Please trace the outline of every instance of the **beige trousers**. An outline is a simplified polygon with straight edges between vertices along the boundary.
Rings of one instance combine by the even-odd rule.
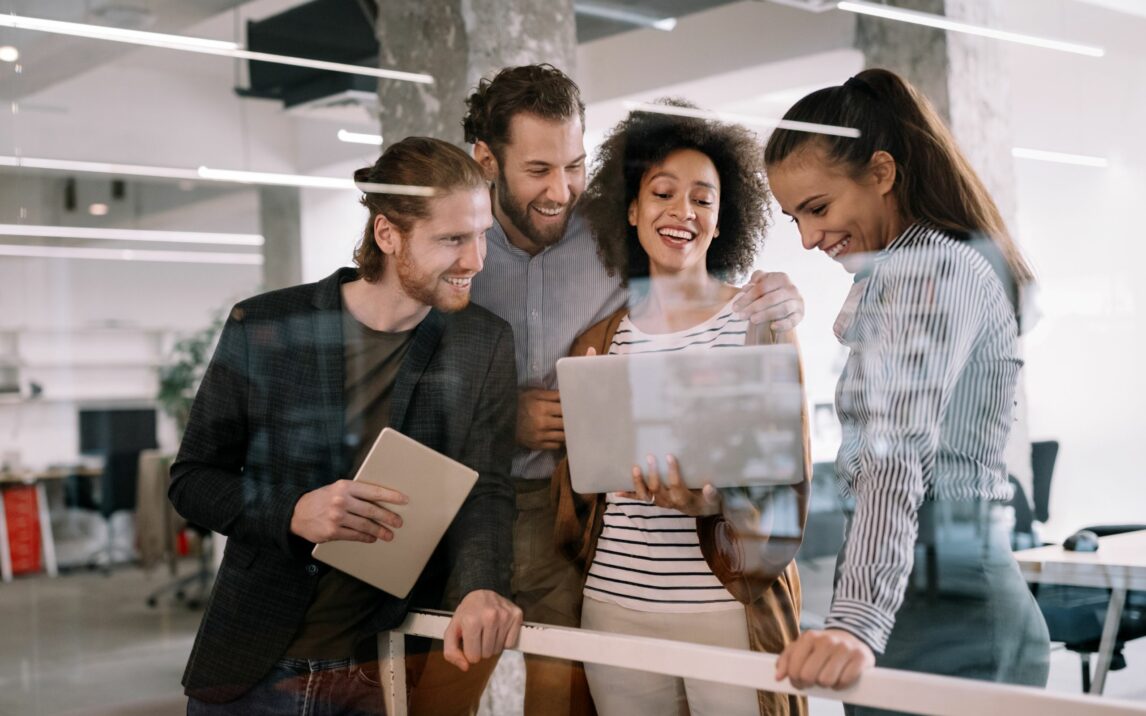
[[[689,716],[756,716],[759,712],[756,690],[616,667],[586,663],[585,669],[594,702],[600,716]],[[586,596],[582,608],[582,628],[639,636],[668,639],[706,645],[745,649],[750,649],[744,608],[698,613],[667,613],[632,610]]]

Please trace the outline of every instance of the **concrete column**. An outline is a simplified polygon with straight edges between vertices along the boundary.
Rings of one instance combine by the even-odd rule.
[[[302,278],[300,190],[296,187],[263,186],[258,189],[260,233],[264,236],[263,290],[273,290],[301,283]]]
[[[982,179],[998,204],[1008,225],[1012,227],[1015,214],[1015,178],[1011,152],[1012,136],[1009,118],[1009,74],[1005,71],[1003,49],[998,41],[866,16],[858,16],[856,28],[856,47],[864,53],[866,66],[891,69],[903,76],[925,94],[951,129],[960,147]],[[891,0],[888,4],[907,9],[949,16],[963,21],[997,27],[1002,0]]]
[[[380,66],[431,74],[435,79],[433,86],[384,80],[379,81],[380,119],[384,136],[395,141],[409,135],[433,136],[463,144],[461,121],[465,111],[464,100],[481,78],[505,66],[549,62],[573,76],[576,46],[573,0],[388,0],[380,3],[377,32],[381,49]]]
[[[949,118],[948,85],[949,60],[947,50],[948,34],[941,30],[863,15],[857,16],[855,47],[864,53],[866,68],[876,67],[890,69],[903,76],[928,97],[945,121]],[[890,0],[886,4],[910,10],[944,15],[944,0]]]
[[[948,92],[950,99],[950,126],[959,145],[997,203],[1005,221],[1013,231],[1016,226],[1016,180],[1014,166],[1010,98],[1011,94],[1010,75],[1005,65],[1005,44],[999,41],[963,34],[951,33],[947,41],[948,70]],[[1002,0],[946,0],[946,14],[957,20],[990,27],[1000,27]]]

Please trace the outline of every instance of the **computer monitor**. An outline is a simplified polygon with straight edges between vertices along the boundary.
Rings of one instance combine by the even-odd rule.
[[[155,409],[80,409],[79,414],[79,450],[81,454],[100,456],[105,460],[100,486],[99,509],[106,517],[120,509],[134,509],[136,501],[136,487],[139,453],[143,450],[157,448],[156,428],[157,416]]]
[[[156,429],[157,417],[155,409],[146,408],[142,409],[80,409],[79,414],[79,450],[81,454],[107,456],[128,453],[137,453],[145,449],[153,449],[157,447]]]

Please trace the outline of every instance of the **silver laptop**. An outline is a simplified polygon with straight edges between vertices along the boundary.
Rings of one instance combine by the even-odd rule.
[[[349,541],[333,541],[317,545],[312,552],[313,557],[399,598],[407,596],[477,479],[477,472],[390,428],[385,428],[379,435],[355,477],[355,481],[368,482],[398,490],[410,498],[406,505],[385,505],[403,518],[403,526],[395,530],[393,541],[368,543]]]
[[[794,484],[803,480],[802,394],[798,353],[792,344],[637,354],[563,358],[556,363],[572,486],[579,494],[632,490],[631,468],[635,464],[645,468],[647,454],[657,455],[662,477],[666,476],[665,456],[670,453],[678,459],[685,484],[696,489],[709,482],[717,487]]]

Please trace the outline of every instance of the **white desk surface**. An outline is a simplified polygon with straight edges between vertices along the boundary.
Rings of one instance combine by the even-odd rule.
[[[1014,555],[1027,581],[1108,588],[1123,586],[1132,590],[1146,590],[1146,530],[1142,530],[1099,538],[1099,549],[1094,552],[1072,552],[1055,545],[1017,551]]]

